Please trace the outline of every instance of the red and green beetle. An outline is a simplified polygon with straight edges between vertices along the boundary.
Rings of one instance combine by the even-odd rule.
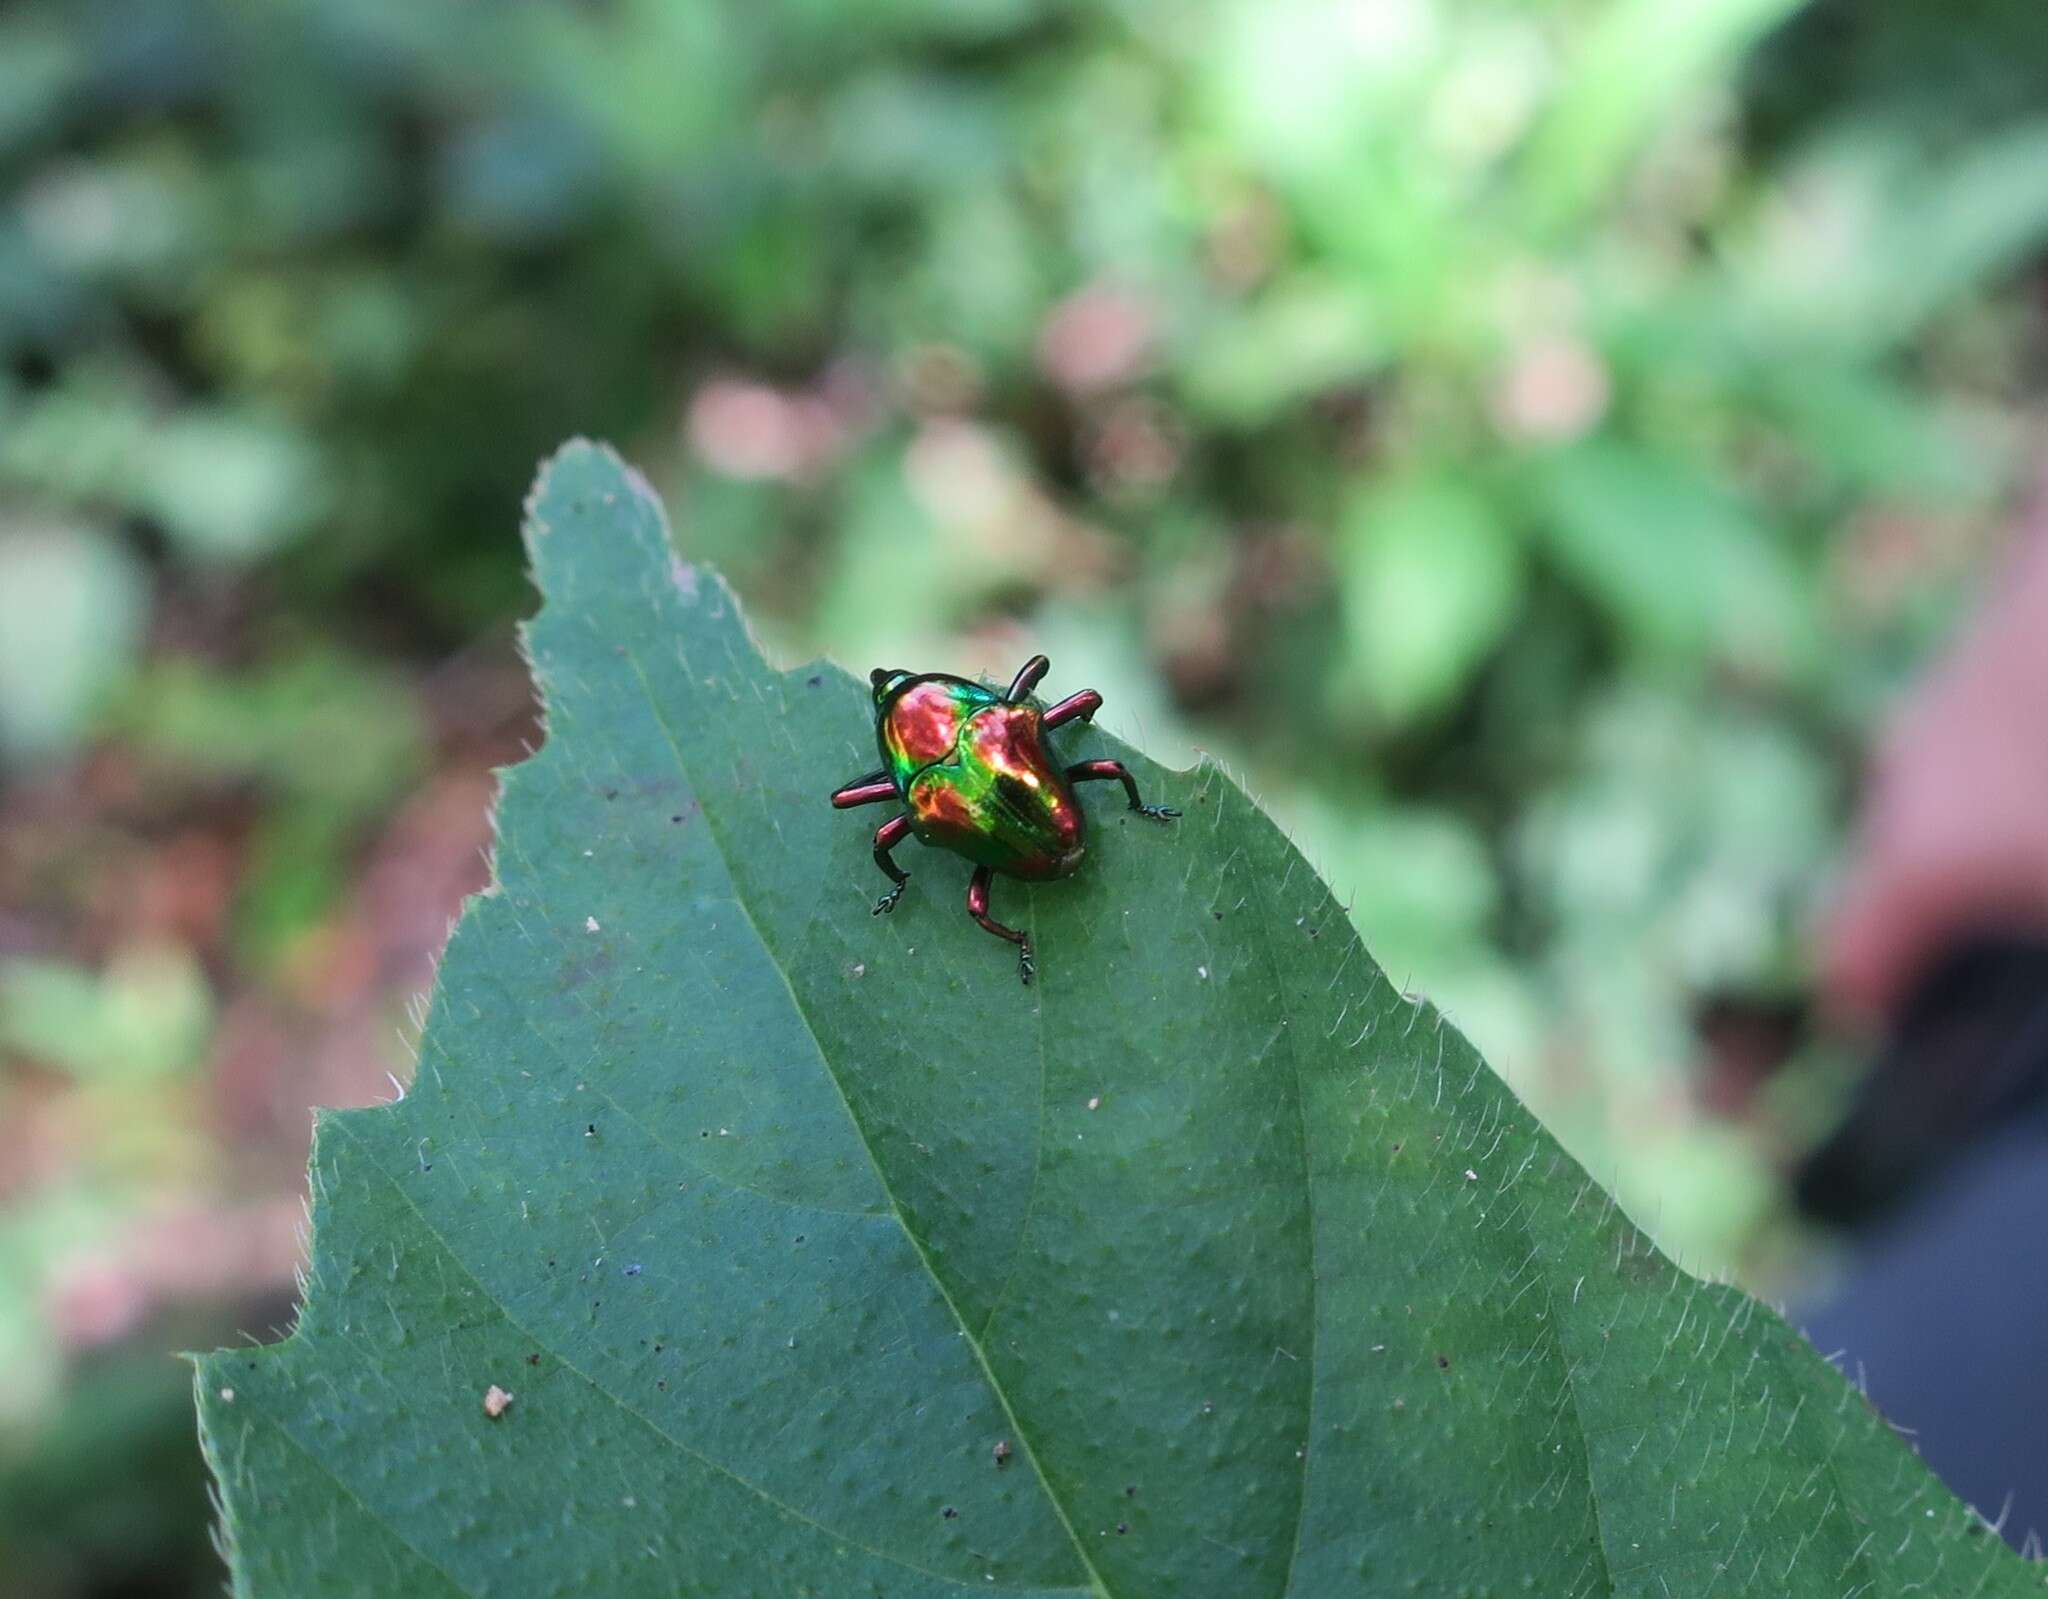
[[[1103,702],[1099,693],[1086,689],[1041,710],[1031,693],[1051,664],[1043,654],[1026,661],[1005,693],[953,675],[878,668],[871,675],[878,747],[885,765],[835,790],[831,804],[841,809],[895,800],[909,807],[876,830],[873,859],[894,885],[874,906],[875,915],[893,911],[909,879],[891,853],[909,835],[976,863],[966,898],[969,912],[981,928],[1020,947],[1020,976],[1027,985],[1035,972],[1029,935],[994,920],[989,911],[990,883],[995,873],[1030,881],[1058,879],[1076,871],[1085,853],[1085,819],[1072,788],[1078,782],[1120,780],[1134,813],[1166,820],[1181,814],[1170,807],[1144,804],[1131,773],[1117,760],[1094,760],[1059,766],[1046,749],[1043,734],[1070,721],[1090,721]]]

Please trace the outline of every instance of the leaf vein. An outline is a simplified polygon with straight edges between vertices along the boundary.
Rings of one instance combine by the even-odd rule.
[[[992,1395],[1012,1426],[1019,1447],[1046,1495],[1047,1503],[1067,1533],[1076,1557],[1101,1599],[1111,1599],[1110,1591],[1053,1488],[1007,1393],[993,1371],[983,1347],[905,1217],[866,1130],[816,1034],[816,1030],[783,965],[774,955],[734,874],[708,807],[704,812],[707,831],[733,885],[733,901],[782,984],[793,1012],[809,1034],[823,1074],[841,1101],[850,1124],[873,1169],[897,1224],[977,1363]],[[638,682],[652,718],[668,745],[681,778],[692,787],[688,763],[637,654],[626,646],[624,656]]]
[[[340,1128],[363,1155],[366,1165],[391,1186],[452,1265],[470,1279],[503,1320],[527,1342],[548,1354],[559,1366],[673,1448],[713,1472],[738,1485],[785,1516],[811,1528],[838,1544],[909,1572],[976,1592],[1003,1591],[1037,1593],[1052,1591],[1086,1592],[1082,1589],[1019,1589],[973,1582],[928,1568],[846,1535],[681,1439],[565,1356],[560,1350],[512,1315],[509,1306],[499,1299],[430,1219],[407,1188],[379,1164],[359,1136],[341,1122]]]

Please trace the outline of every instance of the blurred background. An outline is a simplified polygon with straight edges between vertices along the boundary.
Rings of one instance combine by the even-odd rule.
[[[1812,1026],[1812,928],[1841,854],[1864,751],[1885,710],[1964,615],[2006,533],[2025,459],[2048,439],[2048,45],[2036,0],[933,0],[420,4],[412,0],[15,0],[0,17],[0,1595],[169,1595],[218,1591],[185,1369],[166,1355],[288,1322],[310,1106],[389,1098],[419,993],[462,893],[481,885],[491,777],[536,731],[510,623],[529,606],[514,529],[535,461],[572,432],[613,438],[667,495],[685,550],[724,569],[779,654],[1002,674],[1043,647],[1056,691],[1102,686],[1110,725],[1167,762],[1217,752],[1296,833],[1397,983],[1430,994],[1678,1259],[1774,1294],[1812,1269],[1811,1243],[1783,1218],[1783,1168],[1839,1103],[1853,1055]]]

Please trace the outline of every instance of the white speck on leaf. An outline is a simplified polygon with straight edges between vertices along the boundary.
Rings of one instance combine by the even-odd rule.
[[[590,933],[596,933],[600,931],[600,925],[594,916],[587,916],[585,924],[585,930]]]
[[[1466,1181],[1476,1182],[1478,1179],[1477,1171],[1467,1167],[1464,1173]]]
[[[233,1403],[235,1399],[235,1390],[230,1386],[224,1386],[219,1391],[219,1397],[223,1403]]]
[[[1206,965],[1200,965],[1197,969],[1199,977],[1206,982],[1209,978],[1210,974]]]
[[[1087,1109],[1092,1112],[1098,1108],[1101,1102],[1099,1097],[1091,1097],[1087,1102]]]
[[[513,1394],[492,1383],[488,1388],[482,1400],[482,1407],[487,1417],[495,1420],[502,1416],[513,1402]]]

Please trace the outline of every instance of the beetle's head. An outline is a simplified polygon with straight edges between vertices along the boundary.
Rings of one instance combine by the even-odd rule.
[[[898,668],[893,669],[875,668],[870,675],[873,697],[878,706],[901,681],[914,675],[907,670]]]

